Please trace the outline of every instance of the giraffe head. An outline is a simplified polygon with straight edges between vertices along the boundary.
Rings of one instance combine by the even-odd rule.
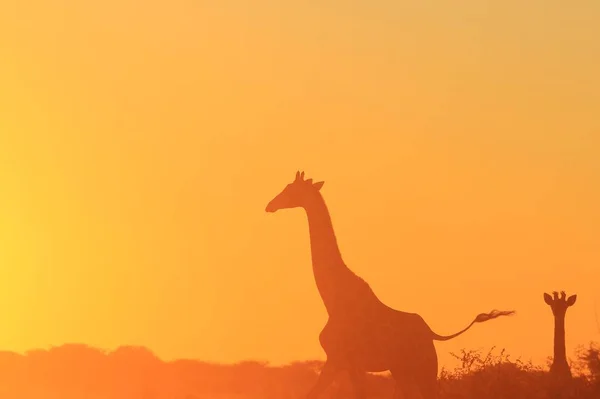
[[[555,316],[563,316],[566,314],[567,308],[575,304],[578,295],[572,295],[567,298],[565,292],[561,290],[560,297],[558,292],[554,291],[552,296],[544,292],[544,301],[550,306],[552,311]]]
[[[280,209],[284,209],[300,207],[305,207],[308,201],[315,197],[315,194],[319,192],[324,183],[323,181],[313,183],[312,179],[304,179],[304,172],[300,172],[298,171],[293,182],[289,184],[274,198],[269,202],[266,208],[266,212],[275,212]]]

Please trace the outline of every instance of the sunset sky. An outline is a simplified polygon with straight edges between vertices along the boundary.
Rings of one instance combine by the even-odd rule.
[[[420,313],[436,333],[449,334],[465,327],[476,314],[496,308],[517,310],[518,315],[479,325],[455,340],[437,344],[441,364],[452,364],[448,351],[496,346],[539,362],[552,353],[552,315],[541,294],[556,289],[578,294],[578,302],[567,312],[567,349],[570,355],[577,345],[600,339],[594,309],[600,310],[600,4],[597,0],[461,1],[401,0],[287,2],[271,0],[234,1],[25,0],[0,4],[0,349],[18,351],[76,342],[110,349],[123,344],[145,345],[165,360],[184,357],[223,362],[260,359],[276,363],[324,357],[317,338],[327,318],[312,277],[306,216],[299,209],[267,214],[264,206],[300,171],[325,183],[322,192],[330,209],[343,257],[351,269],[366,279],[384,302],[397,309]]]

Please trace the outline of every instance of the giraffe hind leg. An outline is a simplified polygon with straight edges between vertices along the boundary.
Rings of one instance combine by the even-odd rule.
[[[396,380],[397,390],[403,391],[404,399],[438,399],[438,383],[437,379],[438,365],[437,355],[434,344],[431,341],[422,345],[418,354],[412,361],[391,370],[393,378]],[[403,399],[403,396],[398,397]]]
[[[403,380],[396,379],[393,397],[395,399],[425,399],[422,395],[419,388],[415,382],[409,379],[401,379]]]
[[[391,370],[395,382],[394,399],[437,399],[437,376],[430,378],[422,378],[423,376],[416,375],[411,372],[403,370]]]

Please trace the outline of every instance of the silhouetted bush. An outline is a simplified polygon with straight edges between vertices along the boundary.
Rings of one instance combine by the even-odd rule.
[[[442,370],[440,378],[440,397],[449,399],[486,398],[492,399],[501,398],[537,398],[542,399],[555,397],[550,384],[551,380],[546,368],[518,359],[512,360],[508,354],[503,350],[497,354],[493,348],[485,356],[480,352],[463,350],[460,354],[451,354],[461,361],[461,366],[452,371]],[[579,350],[577,359],[573,364],[574,378],[565,388],[562,398],[585,399],[600,398],[597,384],[588,366],[597,360],[598,353],[593,351],[593,345],[587,350]]]
[[[0,352],[0,397],[10,399],[59,399],[101,399],[199,399],[218,398],[295,399],[304,395],[315,382],[322,363],[318,361],[297,362],[280,367],[270,366],[266,363],[253,361],[230,365],[213,364],[192,360],[162,361],[146,348],[122,347],[113,352],[103,351],[82,345],[65,345],[48,350],[35,350],[22,355],[9,352]],[[548,368],[510,357],[505,351],[493,348],[488,352],[464,350],[454,355],[461,363],[453,370],[441,369],[439,382],[440,399],[494,399],[507,398],[550,399]],[[572,365],[574,376],[563,399],[600,399],[600,347],[592,342],[586,347],[578,347]],[[373,398],[392,398],[394,381],[386,374],[370,374],[367,380],[369,396]],[[324,398],[351,397],[349,380],[342,377],[328,389]]]

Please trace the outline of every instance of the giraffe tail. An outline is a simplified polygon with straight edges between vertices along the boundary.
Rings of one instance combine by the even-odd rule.
[[[476,317],[467,327],[460,331],[454,334],[445,336],[440,335],[432,331],[432,335],[434,340],[441,341],[446,341],[454,338],[462,334],[471,328],[475,323],[479,323],[483,322],[497,318],[501,316],[508,316],[513,315],[516,313],[514,310],[508,311],[502,311],[493,309],[490,313],[482,313],[476,316]]]

